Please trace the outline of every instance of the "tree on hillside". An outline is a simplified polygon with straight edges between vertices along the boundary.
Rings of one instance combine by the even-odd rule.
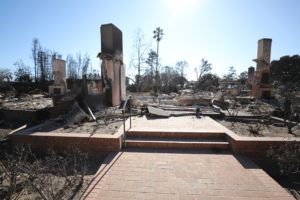
[[[52,64],[51,62],[53,58],[61,58],[61,55],[57,52],[55,50],[51,51],[45,48],[42,48],[40,43],[38,39],[34,38],[32,42],[32,50],[31,48],[32,57],[34,64],[34,79],[36,83],[39,82],[43,84],[41,85],[45,84],[45,81],[48,81],[53,79],[52,70]]]
[[[161,73],[161,82],[160,87],[161,85],[161,90],[163,93],[178,92],[180,86],[183,81],[183,84],[186,80],[185,78],[181,76],[179,71],[175,70],[172,67],[168,66],[164,66]]]
[[[70,79],[76,79],[78,77],[77,72],[77,65],[75,60],[72,55],[69,54],[66,59],[67,76]]]
[[[270,70],[272,78],[275,84],[274,85],[277,93],[284,98],[283,106],[284,112],[284,119],[289,130],[289,132],[292,132],[291,128],[292,128],[291,124],[287,123],[287,119],[292,120],[297,113],[299,108],[294,104],[293,100],[295,96],[295,92],[300,90],[300,55],[295,55],[293,56],[284,56],[277,60],[272,61],[271,64]]]
[[[6,82],[10,82],[12,79],[12,72],[7,68],[0,68],[0,83]]]
[[[82,69],[82,76],[87,74],[87,71],[90,64],[90,58],[88,54],[85,54],[84,58],[83,56]]]
[[[133,68],[137,69],[136,83],[136,89],[139,93],[140,87],[140,81],[142,73],[142,71],[144,67],[145,59],[146,59],[145,57],[148,49],[144,41],[144,34],[143,34],[141,29],[139,27],[136,31],[132,47],[133,52],[131,56],[130,66],[135,67]]]
[[[284,87],[282,91],[286,91],[288,89],[293,90],[300,89],[300,57],[299,55],[296,55],[292,56],[286,56],[282,57],[278,60],[271,61],[271,65],[270,69],[273,80],[283,87]]]
[[[202,76],[211,72],[212,68],[210,63],[208,63],[208,61],[202,58],[201,63],[201,65],[197,68],[196,66],[195,69],[194,68],[197,78],[198,82],[202,77]]]
[[[14,73],[15,77],[15,81],[21,83],[28,83],[32,82],[31,74],[30,69],[29,67],[25,65],[23,61],[20,58],[20,60],[14,63],[15,68],[16,66],[16,71]]]
[[[199,80],[197,84],[197,89],[204,91],[211,91],[215,92],[218,89],[219,85],[219,78],[216,74],[206,73],[208,74],[204,74]]]
[[[156,61],[155,78],[155,91],[157,94],[158,90],[158,86],[159,72],[159,64],[158,60],[159,56],[159,43],[161,40],[164,34],[162,29],[159,27],[157,27],[153,32],[154,35],[153,38],[156,39],[157,44],[157,48],[156,55],[157,53]]]
[[[149,85],[153,90],[154,88],[153,80],[155,79],[155,72],[154,68],[156,64],[157,59],[156,61],[157,56],[156,52],[151,49],[150,50],[148,54],[148,58],[146,59],[146,63],[149,67],[149,69],[146,69],[146,71],[145,75],[149,77],[147,79],[148,84],[151,84]]]
[[[38,39],[37,38],[33,38],[32,43],[32,50],[31,48],[32,53],[32,57],[34,64],[34,79],[36,83],[38,80],[39,69],[38,68],[38,53],[41,49],[41,46]]]
[[[37,57],[37,65],[39,69],[40,74],[39,75],[39,81],[43,83],[47,80],[47,74],[49,66],[49,56],[47,52],[45,51],[47,50],[40,50],[39,52],[38,50]]]
[[[9,70],[11,69],[5,68],[0,68],[0,91],[4,93],[9,92],[13,90],[13,88],[10,83],[12,81],[13,77],[13,75],[11,71]]]
[[[232,81],[236,80],[236,71],[233,66],[230,66],[229,69],[228,73],[223,76],[223,80],[224,79],[228,81]]]
[[[243,73],[242,71],[238,77],[238,79],[242,85],[245,85],[247,83],[248,77],[248,72],[247,71],[243,71]]]
[[[181,88],[183,88],[184,84],[184,81],[183,81],[185,78],[185,70],[188,66],[188,62],[184,60],[182,61],[178,61],[176,64],[176,68],[182,78],[181,81],[180,86],[181,84]]]
[[[153,91],[153,80],[148,72],[147,72],[142,76],[141,77],[140,92],[146,92]]]
[[[151,48],[148,54],[148,58],[146,60],[146,65],[147,63],[150,68],[151,69],[145,70],[149,72],[152,78],[154,78],[154,74],[155,72],[154,68],[156,64],[157,53],[153,50]]]
[[[78,78],[79,80],[82,70],[82,57],[80,51],[79,54],[78,52],[76,56],[77,60],[76,62],[77,64],[77,72]]]
[[[52,57],[52,60],[57,59],[62,59],[62,55],[57,52],[58,51],[53,50],[51,53]]]

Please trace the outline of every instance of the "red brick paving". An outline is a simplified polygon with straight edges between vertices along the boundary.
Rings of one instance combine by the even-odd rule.
[[[83,198],[84,199],[102,200],[119,199],[166,199],[183,200],[187,199],[234,200],[240,199],[245,200],[253,199],[258,200],[268,199],[281,200],[288,200],[294,199],[291,195],[261,169],[245,157],[236,157],[229,153],[224,153],[218,154],[207,150],[203,151],[184,152],[176,151],[150,150],[145,151],[139,150],[129,150],[115,155],[110,155],[109,160],[112,160],[101,166],[94,181],[87,191]]]

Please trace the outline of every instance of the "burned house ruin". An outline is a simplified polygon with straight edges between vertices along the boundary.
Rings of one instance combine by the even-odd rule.
[[[122,32],[117,27],[112,24],[105,24],[100,26],[101,48],[101,52],[97,55],[101,60],[101,77],[92,79],[88,78],[86,74],[83,73],[82,80],[69,80],[68,85],[66,79],[66,64],[64,60],[56,59],[52,60],[54,83],[53,85],[49,86],[49,93],[55,96],[64,96],[67,92],[67,84],[72,94],[76,95],[89,106],[96,109],[105,106],[117,106],[121,104],[122,100],[126,100],[125,67],[123,63],[123,55]],[[54,104],[57,104],[56,99]]]

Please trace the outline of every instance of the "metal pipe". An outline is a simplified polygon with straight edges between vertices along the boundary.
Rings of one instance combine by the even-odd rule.
[[[132,109],[131,102],[132,104],[131,100],[131,96],[129,96],[129,98],[130,102],[129,100],[130,106],[130,129],[132,124],[131,118],[132,114]]]
[[[127,99],[125,101],[123,105],[122,111],[123,115],[123,129],[124,133],[123,140],[124,147],[126,147],[126,130],[125,123],[126,125],[125,120],[125,116],[126,106],[129,99],[131,99],[131,95],[129,95]],[[130,129],[131,127],[131,103],[130,105]]]
[[[125,114],[124,110],[122,110],[123,116],[123,131],[124,129],[123,142],[125,148],[126,146],[126,135],[125,122]]]

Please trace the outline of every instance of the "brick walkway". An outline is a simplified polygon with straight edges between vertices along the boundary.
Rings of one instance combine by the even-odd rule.
[[[101,167],[98,172],[95,179],[85,194],[83,199],[105,200],[114,199],[166,199],[179,200],[192,199],[209,199],[213,200],[217,199],[227,200],[240,199],[244,200],[253,199],[257,200],[264,199],[284,200],[295,199],[261,169],[245,157],[236,157],[229,153],[214,153],[210,151],[185,152],[175,151],[151,150],[136,150],[132,149],[116,154],[110,154],[105,162]]]

